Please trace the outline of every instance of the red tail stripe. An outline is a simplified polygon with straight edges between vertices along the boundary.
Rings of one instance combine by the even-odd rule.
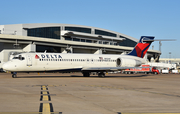
[[[141,57],[142,53],[143,52],[143,56],[144,56],[148,49],[147,48],[144,52],[142,51],[148,46],[149,46],[149,43],[138,43],[136,47],[135,48],[136,52],[138,57]]]

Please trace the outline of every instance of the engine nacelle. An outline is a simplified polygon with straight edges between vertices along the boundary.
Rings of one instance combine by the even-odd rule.
[[[141,61],[133,59],[127,58],[118,58],[116,61],[117,68],[118,67],[136,67],[141,65],[143,63]]]

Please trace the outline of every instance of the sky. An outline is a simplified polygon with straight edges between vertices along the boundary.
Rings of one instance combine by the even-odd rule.
[[[155,39],[176,39],[176,41],[162,41],[161,52],[162,50],[161,58],[180,58],[180,52],[179,54],[180,44],[180,0],[0,0],[0,10],[1,8],[0,17],[0,25],[13,24],[38,23],[56,23],[69,24],[82,25],[96,27],[105,29],[121,33],[138,39],[142,36],[155,36]],[[157,41],[152,43],[154,50],[159,50],[159,42]],[[152,49],[151,45],[150,49]]]

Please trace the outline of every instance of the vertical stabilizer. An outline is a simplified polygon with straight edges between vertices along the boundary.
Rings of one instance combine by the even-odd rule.
[[[128,55],[136,56],[141,58],[145,57],[144,56],[147,52],[147,51],[149,48],[154,39],[154,37],[150,36],[141,36],[140,40],[139,41],[135,47]]]

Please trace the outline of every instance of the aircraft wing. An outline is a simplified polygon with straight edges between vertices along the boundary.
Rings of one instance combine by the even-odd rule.
[[[115,71],[115,70],[125,70],[125,69],[137,68],[137,67],[85,67],[81,69],[83,71]],[[139,67],[138,67],[139,68]]]

